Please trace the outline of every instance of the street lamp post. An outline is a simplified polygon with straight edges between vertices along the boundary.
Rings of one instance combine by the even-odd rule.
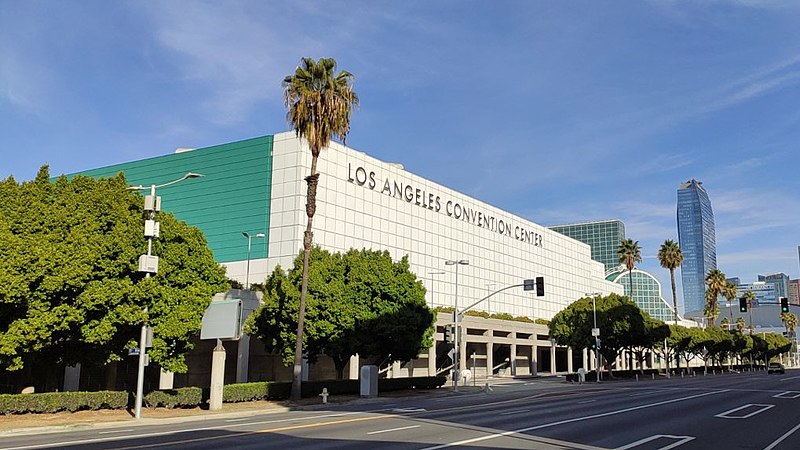
[[[156,213],[160,211],[161,207],[160,197],[156,197],[156,188],[166,187],[190,178],[202,177],[202,174],[189,172],[180,178],[160,185],[152,184],[148,186],[141,185],[128,187],[129,190],[149,190],[150,194],[144,197],[144,209],[147,214],[144,233],[148,240],[147,254],[139,257],[139,272],[145,272],[145,279],[158,272],[158,257],[152,254],[152,248],[153,238],[159,236],[159,226],[155,219]],[[140,335],[136,398],[135,399],[135,419],[141,419],[141,412],[143,396],[144,372],[146,357],[147,321],[142,326]],[[145,307],[144,312],[146,316],[149,308]]]
[[[262,233],[258,233],[253,236],[246,232],[242,232],[242,235],[247,239],[248,243],[247,257],[246,272],[246,278],[245,289],[249,291],[249,280],[250,266],[251,246],[251,242],[253,237],[258,238],[264,238],[266,234]]]
[[[453,383],[454,391],[458,392],[458,379],[460,375],[460,346],[460,342],[459,338],[460,332],[459,325],[458,302],[458,265],[469,265],[469,260],[446,260],[445,265],[455,265],[455,279],[454,312],[454,356],[453,360],[454,364]]]
[[[595,348],[596,370],[596,382],[599,383],[600,381],[600,370],[599,347],[599,328],[597,327],[596,308],[596,303],[595,298],[601,294],[597,293],[590,293],[586,295],[591,297],[593,306],[593,322],[594,326],[592,330],[592,334],[594,338],[595,342]]]

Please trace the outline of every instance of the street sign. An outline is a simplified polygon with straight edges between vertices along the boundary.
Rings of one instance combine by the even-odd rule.
[[[600,329],[598,328],[592,328],[592,330],[591,332],[593,337],[597,337],[600,336]]]
[[[530,291],[535,289],[535,280],[533,279],[525,279],[523,283],[523,287],[524,291]]]

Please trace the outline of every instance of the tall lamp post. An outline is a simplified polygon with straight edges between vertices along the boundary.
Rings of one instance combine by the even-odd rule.
[[[248,290],[249,288],[250,259],[251,253],[251,242],[253,237],[258,238],[264,238],[266,234],[262,233],[258,233],[253,236],[246,232],[242,232],[242,235],[247,239],[248,245],[247,254],[246,277],[245,289]]]
[[[589,293],[585,295],[592,297],[593,311],[593,322],[594,326],[592,330],[592,335],[595,341],[595,348],[596,370],[596,382],[599,383],[600,381],[600,370],[599,347],[599,328],[597,327],[596,308],[596,297],[600,295],[599,293]]]
[[[144,233],[148,240],[147,255],[140,255],[138,272],[145,272],[145,279],[158,272],[158,256],[152,255],[152,248],[153,238],[157,238],[160,233],[159,223],[155,221],[155,214],[161,210],[161,199],[155,193],[157,188],[169,186],[191,178],[203,177],[202,174],[189,172],[180,178],[163,184],[146,186],[142,185],[128,187],[129,190],[149,190],[151,194],[144,196],[144,208],[146,215]],[[142,326],[140,335],[136,398],[135,399],[135,419],[141,419],[141,411],[143,395],[144,371],[146,357],[147,321]],[[148,313],[147,306],[143,312]]]
[[[447,265],[455,265],[455,271],[454,320],[454,356],[453,360],[454,364],[453,383],[454,391],[458,392],[458,380],[460,376],[460,344],[459,339],[460,331],[459,324],[458,301],[458,269],[459,265],[469,265],[469,260],[448,260],[444,262]]]

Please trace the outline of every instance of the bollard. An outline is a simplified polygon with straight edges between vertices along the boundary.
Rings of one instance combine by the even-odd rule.
[[[329,395],[327,388],[323,388],[322,393],[318,395],[321,397],[322,397],[322,403],[325,404],[327,403],[327,399]]]
[[[639,380],[638,374],[635,374],[636,382],[640,381]]]
[[[655,374],[653,374],[655,373],[651,374],[652,380],[655,380]]]

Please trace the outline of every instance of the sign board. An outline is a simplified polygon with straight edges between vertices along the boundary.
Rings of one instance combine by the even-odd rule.
[[[592,330],[591,332],[593,337],[597,337],[600,336],[600,329],[598,328],[592,328]]]
[[[202,318],[201,339],[224,339],[235,340],[240,339],[242,323],[242,303],[241,299],[231,299],[233,300],[212,301],[206,310]]]

